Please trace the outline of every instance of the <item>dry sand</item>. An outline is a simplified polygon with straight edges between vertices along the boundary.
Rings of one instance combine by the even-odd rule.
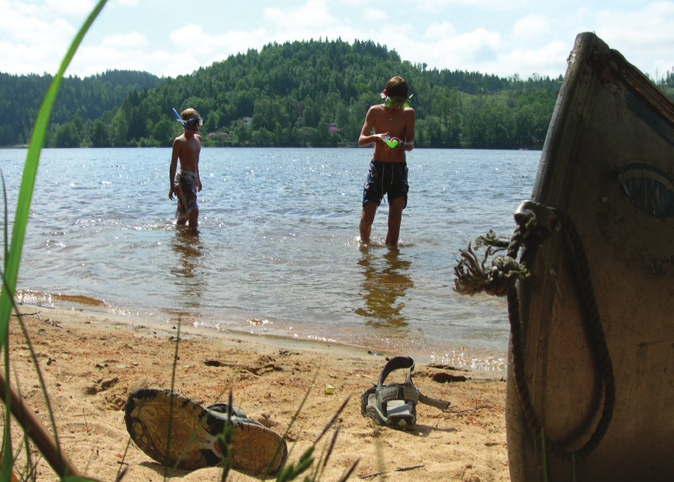
[[[356,460],[360,460],[350,480],[389,481],[509,481],[505,427],[505,377],[458,370],[445,366],[417,364],[413,373],[415,386],[426,396],[453,402],[447,412],[419,404],[417,428],[412,433],[379,427],[360,413],[360,394],[375,383],[388,358],[359,349],[253,337],[236,333],[205,333],[187,325],[181,328],[174,390],[205,406],[218,401],[226,401],[231,388],[235,405],[243,409],[249,417],[280,433],[284,433],[309,389],[310,395],[288,437],[289,461],[294,461],[316,438],[347,397],[351,397],[336,424],[340,429],[336,445],[321,481],[336,481]],[[164,481],[164,470],[131,442],[125,426],[123,409],[129,393],[138,388],[170,389],[178,326],[149,324],[147,320],[106,314],[20,306],[46,384],[62,448],[80,472],[101,481],[114,481],[121,469],[126,469],[123,481]],[[33,362],[15,316],[10,323],[11,381],[18,377],[21,397],[45,424],[49,425],[45,401],[38,386]],[[178,471],[166,480],[195,481],[219,481],[220,470],[211,468],[190,472]],[[58,480],[48,465],[38,455],[37,481]],[[14,451],[22,462],[25,456],[15,424]],[[233,471],[228,481],[258,480]],[[405,371],[399,370],[389,377],[387,381],[403,381]],[[319,454],[331,437],[331,433],[319,443]],[[20,463],[15,466],[15,473],[24,474]]]

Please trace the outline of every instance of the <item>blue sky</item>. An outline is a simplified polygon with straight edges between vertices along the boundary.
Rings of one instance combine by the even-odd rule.
[[[203,0],[188,1],[162,0],[109,0],[84,41],[67,73],[73,75],[86,76],[112,69],[143,70],[162,76],[182,75],[249,49],[259,50],[267,43],[314,39],[371,40],[398,52],[402,59],[426,64],[431,68],[474,71],[502,76],[518,75],[525,79],[533,74],[555,76],[565,73],[567,59],[577,33],[592,30],[612,48],[619,50],[631,63],[652,77],[661,78],[674,68],[674,1],[624,0],[556,0],[434,0],[373,2],[364,0],[271,0],[255,1]],[[14,74],[55,73],[70,42],[93,6],[94,0],[0,0],[0,71]]]

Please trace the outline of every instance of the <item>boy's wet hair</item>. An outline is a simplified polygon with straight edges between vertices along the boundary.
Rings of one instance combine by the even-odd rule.
[[[399,76],[394,76],[387,82],[385,91],[387,96],[393,98],[408,98],[408,87],[407,83],[405,79]]]
[[[187,108],[181,112],[181,118],[186,121],[190,119],[191,118],[199,118],[200,114],[193,108]]]

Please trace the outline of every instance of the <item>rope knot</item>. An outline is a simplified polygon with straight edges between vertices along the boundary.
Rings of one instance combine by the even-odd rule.
[[[529,276],[529,272],[524,264],[509,256],[494,256],[489,266],[486,265],[489,257],[505,249],[510,243],[498,239],[494,232],[490,231],[486,236],[478,237],[474,242],[476,248],[486,246],[484,257],[480,262],[470,243],[466,250],[459,250],[462,257],[454,268],[455,278],[454,292],[465,295],[472,295],[482,292],[487,294],[501,297],[506,296],[508,292],[515,284],[519,280]]]

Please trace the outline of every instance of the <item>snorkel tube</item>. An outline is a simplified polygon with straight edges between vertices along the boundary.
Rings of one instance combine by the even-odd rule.
[[[185,130],[191,130],[187,125],[185,121],[181,118],[180,114],[176,111],[176,109],[172,107],[173,111],[176,116],[178,122],[180,122],[180,123]]]

